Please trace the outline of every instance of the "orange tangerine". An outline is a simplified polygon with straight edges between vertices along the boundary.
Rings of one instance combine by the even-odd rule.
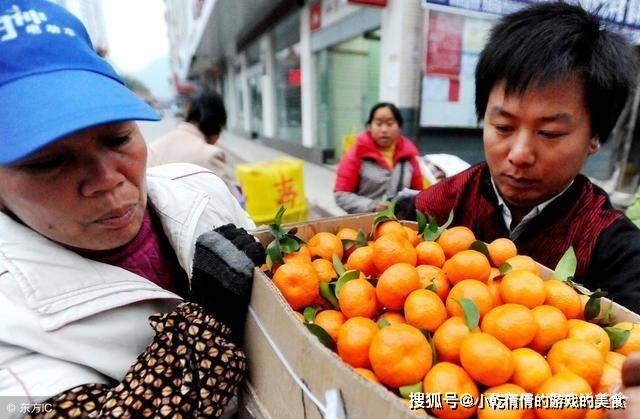
[[[338,277],[337,273],[336,273],[332,263],[325,259],[317,259],[311,262],[315,270],[318,275],[320,281],[325,282],[329,282],[333,279]]]
[[[364,246],[355,249],[348,258],[345,267],[348,269],[354,269],[360,271],[366,276],[373,276],[377,275],[377,269],[374,262],[374,250],[372,246]]]
[[[430,393],[444,394],[451,393],[458,395],[468,394],[472,396],[474,400],[478,400],[479,394],[477,385],[468,373],[461,367],[455,364],[447,362],[439,362],[432,367],[423,380],[423,393]],[[436,408],[432,410],[435,416],[442,418],[470,418],[475,414],[477,407],[475,403],[469,407],[464,407],[458,404],[454,409],[449,403],[441,402],[441,408]]]
[[[450,289],[450,284],[444,272],[439,267],[428,265],[420,265],[416,267],[420,280],[420,288],[426,288],[432,284],[436,287],[436,292],[443,302],[445,301]]]
[[[417,257],[417,263],[420,265],[430,265],[435,266],[441,268],[445,261],[445,256],[444,252],[438,243],[433,241],[424,241],[419,243],[416,247]]]
[[[370,319],[361,317],[355,317],[347,320],[340,328],[337,341],[337,351],[341,359],[346,363],[355,368],[370,368],[369,355],[369,348],[374,337],[380,329],[374,321]]]
[[[538,326],[534,317],[530,310],[525,306],[517,304],[504,304],[491,309],[483,318],[481,324],[481,330],[495,337],[512,350],[526,346],[532,341],[536,334]]]
[[[552,306],[542,305],[532,309],[531,311],[537,323],[537,331],[530,345],[531,348],[544,355],[551,347],[556,342],[567,337],[568,327],[566,318],[560,309]]]
[[[404,315],[407,323],[419,329],[434,332],[447,318],[447,311],[444,304],[438,295],[430,290],[422,289],[418,289],[411,292],[406,299],[404,305]]]
[[[376,289],[367,280],[358,278],[349,281],[344,284],[337,296],[340,309],[347,318],[360,317],[372,318],[378,312],[378,306],[376,296]]]
[[[404,231],[406,236],[410,243],[414,246],[418,245],[419,242],[420,244],[420,237],[417,231],[407,226],[403,226]]]
[[[296,262],[307,263],[311,263],[311,255],[309,249],[303,245],[298,251],[284,254],[283,259],[284,263],[292,263]]]
[[[603,328],[595,324],[576,319],[568,320],[568,329],[567,338],[574,338],[587,341],[596,346],[600,351],[603,357],[606,358],[610,350],[611,344],[609,336]]]
[[[581,300],[578,293],[570,286],[563,282],[555,279],[551,279],[544,281],[544,283],[546,294],[545,304],[559,308],[565,315],[567,319],[576,319],[582,317],[583,310]]]
[[[538,390],[539,394],[548,397],[553,394],[586,394],[591,393],[592,389],[588,382],[578,375],[569,371],[563,371],[555,374],[544,383]],[[587,413],[587,409],[579,409],[569,408],[559,409],[550,406],[546,407],[536,409],[536,413],[539,419],[579,419],[584,418]]]
[[[437,355],[439,360],[459,364],[460,360],[460,348],[466,336],[471,333],[463,318],[459,317],[450,317],[434,332],[433,340]]]
[[[513,271],[518,270],[528,270],[536,275],[540,276],[540,271],[537,264],[531,257],[523,255],[516,255],[506,260],[506,263],[510,265]]]
[[[397,311],[403,309],[405,300],[410,293],[420,287],[420,281],[418,273],[415,267],[406,263],[397,263],[385,270],[379,278],[376,287],[376,295],[379,303],[384,307],[388,309]]]
[[[448,259],[460,251],[467,250],[476,239],[474,234],[469,228],[462,226],[456,226],[444,230],[437,240],[437,242],[443,250],[447,259]]]
[[[546,296],[544,285],[544,281],[538,276],[527,270],[515,270],[506,274],[500,281],[500,297],[504,303],[510,303],[521,304],[531,309],[544,303]]]
[[[380,383],[380,382],[374,373],[374,372],[368,369],[364,368],[355,368],[355,371],[362,376],[367,379],[371,381],[376,383]]]
[[[530,393],[536,393],[539,387],[552,376],[551,368],[543,356],[537,352],[529,348],[519,348],[512,352],[514,363],[514,372],[509,381],[520,386]]]
[[[314,323],[322,328],[331,336],[334,342],[337,342],[338,338],[339,331],[341,327],[347,319],[344,314],[339,311],[335,310],[323,310],[317,314],[314,320]]]
[[[374,252],[373,256],[373,260],[378,272],[383,272],[392,265],[399,263],[406,263],[415,267],[417,259],[415,248],[411,244],[405,237],[401,237],[394,234],[385,234],[380,237],[374,242],[373,247]]]
[[[485,255],[475,250],[463,250],[458,252],[449,259],[445,261],[443,268],[448,280],[454,285],[465,279],[474,279],[486,283],[491,270],[490,264]]]
[[[460,348],[460,359],[462,367],[478,382],[487,386],[494,386],[506,383],[512,376],[514,369],[514,364],[511,352],[504,344],[494,337],[486,333],[481,332],[479,333],[471,333],[465,337]]]
[[[273,283],[280,291],[285,299],[295,311],[301,309],[311,304],[319,294],[319,278],[313,266],[309,263],[286,263],[278,268],[273,277]]]
[[[319,258],[325,259],[332,262],[333,255],[337,255],[338,259],[342,259],[344,250],[341,240],[334,234],[327,232],[320,232],[312,236],[307,243],[312,259]]]
[[[510,239],[504,238],[498,238],[491,242],[487,246],[491,260],[493,266],[498,267],[511,258],[517,255],[517,249],[514,243]]]
[[[369,356],[372,368],[381,383],[394,388],[414,384],[422,380],[431,367],[433,358],[430,345],[424,335],[416,328],[407,324],[395,324],[381,329],[374,337],[369,350]]]
[[[386,234],[394,234],[400,237],[407,238],[406,233],[402,224],[397,221],[390,220],[381,223],[377,225],[374,235],[374,239],[378,240],[377,239]]]
[[[478,309],[480,317],[484,316],[487,312],[493,308],[493,301],[489,289],[485,283],[471,279],[461,281],[452,287],[446,300],[446,308],[450,316],[464,317],[464,313],[460,305],[457,300],[460,298],[466,298],[472,300]]]
[[[589,342],[573,338],[568,338],[556,342],[551,348],[547,355],[547,360],[554,374],[566,371],[570,371],[584,378],[589,384],[591,388],[596,388],[599,384],[605,363],[604,358],[596,346]]]
[[[533,410],[517,408],[512,409],[507,406],[503,406],[501,402],[495,395],[520,395],[527,392],[520,386],[509,382],[504,384],[488,388],[484,393],[484,406],[478,409],[477,419],[529,419],[535,416]]]

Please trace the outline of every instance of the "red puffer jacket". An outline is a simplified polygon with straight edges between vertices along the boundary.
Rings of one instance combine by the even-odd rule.
[[[358,136],[356,141],[356,145],[347,152],[341,160],[338,170],[338,174],[335,186],[334,191],[354,192],[358,186],[360,167],[364,159],[371,159],[381,166],[391,170],[381,153],[379,152],[375,143],[368,130]],[[421,190],[423,182],[417,158],[419,156],[419,152],[413,142],[406,137],[400,136],[397,141],[395,153],[393,159],[394,167],[401,160],[405,159],[410,161],[413,169],[410,188]]]

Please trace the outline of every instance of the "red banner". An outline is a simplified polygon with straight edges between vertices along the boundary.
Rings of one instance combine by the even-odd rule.
[[[455,77],[459,76],[461,69],[461,60],[463,33],[464,17],[456,15],[431,11],[429,14],[429,24],[427,37],[426,66],[426,74],[433,75]]]
[[[382,7],[386,7],[387,3],[387,0],[350,0],[346,1],[350,4],[361,5],[369,6]]]

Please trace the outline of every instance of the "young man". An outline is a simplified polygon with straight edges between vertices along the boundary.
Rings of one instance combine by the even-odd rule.
[[[416,208],[443,221],[452,209],[455,214],[454,224],[469,226],[479,239],[488,242],[500,237],[510,237],[521,252],[550,267],[554,267],[569,246],[573,246],[578,260],[576,280],[593,290],[600,288],[607,291],[613,300],[640,313],[640,231],[620,212],[613,209],[605,192],[579,173],[589,156],[597,152],[601,144],[606,141],[634,85],[636,61],[633,49],[623,38],[602,27],[597,17],[578,6],[561,3],[546,3],[527,8],[503,18],[493,30],[476,68],[476,110],[479,120],[483,120],[483,138],[486,161],[419,194],[416,198]]]

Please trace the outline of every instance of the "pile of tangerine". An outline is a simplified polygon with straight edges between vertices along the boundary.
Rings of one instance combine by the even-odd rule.
[[[424,393],[471,394],[476,400],[481,393],[584,394],[606,393],[621,379],[621,367],[627,354],[640,349],[640,325],[627,322],[618,323],[614,327],[630,331],[624,345],[613,350],[608,333],[599,325],[584,320],[584,309],[588,298],[562,280],[541,278],[538,266],[532,258],[518,254],[515,244],[507,238],[500,238],[486,245],[487,253],[468,249],[477,240],[470,229],[460,226],[445,229],[435,241],[425,241],[417,231],[396,221],[386,221],[377,226],[370,240],[362,246],[345,248],[343,240],[356,240],[358,231],[344,227],[335,234],[324,232],[317,233],[297,251],[284,255],[282,264],[273,265],[270,270],[274,283],[301,321],[316,324],[330,336],[338,356],[362,376],[406,397],[401,389],[412,388]],[[453,409],[443,402],[441,408],[430,411],[440,418],[496,417],[507,418],[599,418],[605,410],[570,409],[556,410],[493,410],[490,406]],[[355,278],[344,283],[336,292],[337,307],[320,294],[321,283],[334,283],[339,276],[335,264],[336,259],[344,263],[344,268],[358,272]],[[316,307],[310,320],[300,313],[309,307]],[[471,319],[463,300],[471,305],[471,312],[476,314],[476,324]],[[506,265],[511,269],[503,275],[498,268]]]

